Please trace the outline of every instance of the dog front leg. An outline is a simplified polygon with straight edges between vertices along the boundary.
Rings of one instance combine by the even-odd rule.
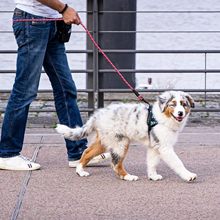
[[[172,148],[167,148],[168,147],[164,148],[159,148],[158,150],[160,154],[161,159],[173,170],[184,180],[189,182],[195,180],[197,176],[196,174],[191,172],[186,169],[182,162]]]
[[[160,161],[160,158],[158,150],[155,149],[151,147],[148,147],[147,152],[147,165],[148,175],[148,179],[153,180],[155,181],[160,180],[163,178],[161,175],[157,174],[156,168]]]

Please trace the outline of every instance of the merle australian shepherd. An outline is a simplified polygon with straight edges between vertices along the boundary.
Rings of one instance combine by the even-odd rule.
[[[151,106],[142,103],[136,104],[112,104],[105,108],[99,109],[90,118],[83,127],[70,128],[64,125],[57,125],[56,131],[63,135],[66,139],[73,140],[79,140],[87,137],[89,141],[88,147],[84,152],[76,169],[76,173],[80,176],[87,176],[90,174],[83,169],[93,157],[105,152],[110,152],[112,157],[112,166],[114,171],[121,179],[129,181],[134,181],[138,179],[137,176],[129,174],[125,169],[123,165],[123,161],[129,148],[129,145],[132,141],[139,142],[147,147],[147,164],[148,178],[155,181],[163,179],[161,175],[157,173],[156,168],[160,160],[161,159],[185,181],[192,181],[196,179],[197,175],[187,170],[177,155],[174,150],[174,145],[177,141],[178,135],[185,125],[191,109],[194,107],[194,100],[189,94],[181,91],[167,91],[158,96],[157,101]]]

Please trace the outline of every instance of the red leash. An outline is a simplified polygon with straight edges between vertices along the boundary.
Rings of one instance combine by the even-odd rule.
[[[127,80],[126,80],[122,74],[118,69],[112,62],[105,53],[99,46],[89,31],[84,25],[84,24],[81,23],[81,25],[86,32],[87,34],[88,35],[95,46],[107,61],[113,68],[118,74],[122,80],[130,89],[137,97],[139,101],[142,101],[150,105],[149,102],[146,101],[143,97],[144,96],[141,96],[137,90],[131,86]]]
[[[56,21],[63,20],[63,18],[35,18],[33,19],[14,19],[13,22],[43,22]]]
[[[89,31],[82,22],[80,24],[83,28],[95,46],[107,61],[113,68],[120,77],[122,80],[130,89],[137,97],[139,101],[143,101],[149,105],[151,104],[145,100],[142,95],[140,95],[138,91],[130,85],[128,81],[125,79],[123,75],[118,69],[112,62],[105,53],[100,47],[95,40]],[[43,22],[54,21],[63,20],[63,18],[40,18],[38,19],[16,19],[12,21],[15,22],[33,22],[31,21],[39,22]]]

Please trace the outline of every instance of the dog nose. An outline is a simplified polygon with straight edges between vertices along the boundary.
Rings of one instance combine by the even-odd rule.
[[[179,111],[178,114],[178,116],[183,116],[183,112],[181,111]]]

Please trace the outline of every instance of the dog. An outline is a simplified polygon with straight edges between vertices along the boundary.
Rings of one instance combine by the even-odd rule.
[[[87,137],[89,141],[88,147],[84,152],[76,169],[76,173],[80,176],[89,176],[89,173],[84,170],[84,168],[92,158],[107,151],[110,152],[112,159],[112,166],[114,171],[121,179],[129,181],[134,181],[138,180],[138,176],[132,175],[127,172],[123,166],[123,162],[131,142],[139,142],[147,147],[147,164],[148,178],[155,181],[163,179],[161,175],[157,173],[156,168],[160,160],[161,159],[185,181],[189,182],[196,179],[197,175],[187,170],[177,155],[174,150],[174,146],[177,140],[179,133],[184,127],[192,108],[194,108],[194,100],[189,94],[181,91],[167,91],[158,96],[158,97],[154,104],[150,106],[142,103],[134,104],[129,103],[127,104],[111,104],[107,107],[100,109],[98,109],[82,127],[70,128],[64,125],[57,124],[56,131],[64,136],[64,138],[71,140],[79,140]]]

